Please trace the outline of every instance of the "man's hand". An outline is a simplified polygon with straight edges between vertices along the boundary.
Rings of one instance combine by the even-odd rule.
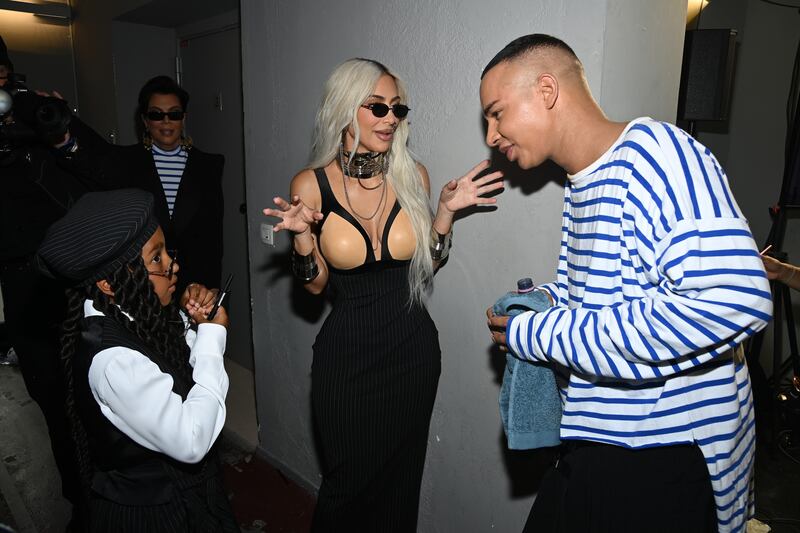
[[[494,314],[491,305],[486,312],[488,320],[487,325],[490,330],[492,341],[497,344],[500,350],[506,352],[508,351],[506,335],[506,329],[510,316],[499,316]]]
[[[800,268],[791,264],[782,262],[768,255],[761,255],[768,280],[777,280],[792,288],[800,290],[800,276],[797,272]]]

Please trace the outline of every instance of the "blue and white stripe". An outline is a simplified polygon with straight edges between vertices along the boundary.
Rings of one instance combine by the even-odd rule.
[[[170,217],[172,216],[174,209],[175,201],[188,156],[187,152],[182,145],[170,151],[162,150],[153,143],[152,152],[154,161],[164,192],[168,205]]]
[[[556,282],[543,286],[558,304],[547,312],[518,314],[507,327],[509,349],[523,358],[557,362],[564,381],[561,438],[588,440],[635,448],[691,443],[699,445],[706,459],[715,495],[720,532],[744,531],[747,518],[752,514],[752,476],[754,452],[754,416],[749,378],[740,343],[767,324],[773,313],[769,285],[747,223],[733,198],[724,173],[710,151],[675,126],[643,118],[631,122],[616,143],[592,165],[570,178],[565,191],[561,249]]]

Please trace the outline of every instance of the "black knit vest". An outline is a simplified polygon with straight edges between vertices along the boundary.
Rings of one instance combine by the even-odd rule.
[[[196,464],[182,463],[162,453],[150,450],[138,444],[114,426],[102,413],[89,387],[88,372],[95,355],[106,348],[125,347],[138,351],[158,365],[162,372],[170,374],[173,379],[173,391],[185,400],[193,383],[181,379],[169,362],[135,335],[111,318],[103,316],[83,318],[81,339],[73,360],[74,389],[76,408],[86,432],[94,473],[92,480],[92,490],[98,495],[124,505],[157,505],[171,501],[179,492],[199,484],[211,474],[207,458]]]

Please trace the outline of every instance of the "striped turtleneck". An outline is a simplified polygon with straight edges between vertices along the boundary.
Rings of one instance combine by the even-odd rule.
[[[169,151],[163,150],[153,143],[152,148],[152,152],[156,168],[162,185],[169,209],[170,217],[172,217],[177,194],[188,156],[186,149],[181,145],[174,149]]]

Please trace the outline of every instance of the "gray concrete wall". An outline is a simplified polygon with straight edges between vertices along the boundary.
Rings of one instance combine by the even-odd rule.
[[[126,145],[137,143],[141,124],[141,120],[136,111],[139,91],[146,81],[157,75],[168,75],[174,79],[176,75],[177,35],[175,29],[125,22],[115,20],[109,22],[112,29],[112,58],[114,81],[115,106],[117,126],[117,144]]]
[[[485,145],[478,93],[480,71],[489,59],[511,39],[530,32],[544,32],[563,37],[583,59],[592,88],[613,118],[623,119],[645,114],[672,121],[675,113],[686,4],[684,0],[547,0],[533,3],[522,0],[487,3],[479,0],[355,1],[324,3],[302,0],[289,3],[242,0],[241,9],[246,171],[250,235],[256,383],[262,452],[309,486],[317,486],[320,479],[312,432],[309,403],[311,346],[327,310],[295,289],[288,276],[286,253],[290,245],[287,235],[279,234],[276,248],[265,247],[257,237],[261,211],[275,194],[286,195],[290,178],[307,161],[311,131],[324,80],[335,65],[352,56],[373,57],[388,64],[404,78],[410,90],[412,148],[429,170],[434,191],[490,154]],[[420,531],[520,531],[533,496],[531,480],[542,467],[541,457],[505,452],[497,404],[502,362],[490,353],[483,310],[525,274],[542,283],[554,278],[559,244],[562,195],[560,176],[553,168],[528,173],[510,172],[507,190],[500,198],[498,211],[473,214],[457,222],[454,250],[446,267],[438,274],[429,307],[440,333],[443,368],[431,429],[420,511]]]
[[[602,85],[601,93],[596,95],[607,115],[613,120],[627,120],[633,117],[646,116],[674,123],[676,118],[678,95],[675,85],[675,75],[680,76],[683,47],[683,26],[677,24],[678,16],[686,11],[685,2],[669,1],[662,2],[629,0],[608,0],[603,54]]]
[[[165,73],[175,77],[175,28],[235,8],[235,0],[112,0],[71,0],[74,15],[73,28],[76,63],[77,84],[83,119],[103,135],[116,134],[119,145],[134,142],[132,131],[133,119],[127,108],[130,92],[136,94],[145,81],[154,75]]]
[[[111,21],[120,14],[145,4],[149,0],[116,0],[112,2],[105,0],[73,0],[73,33],[76,64],[77,90],[82,119],[94,128],[97,132],[106,137],[112,133],[116,134],[119,130],[117,115],[117,104],[115,96],[113,50],[114,39]]]

